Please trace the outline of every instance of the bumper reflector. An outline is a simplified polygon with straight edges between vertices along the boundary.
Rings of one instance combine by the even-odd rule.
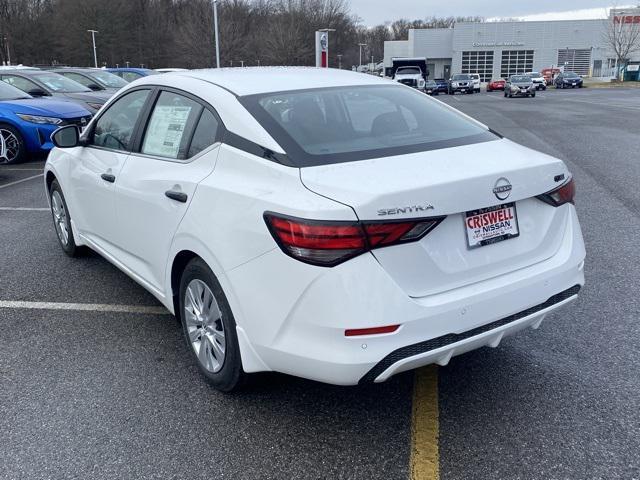
[[[389,325],[391,326],[374,327],[370,328],[354,329],[349,329],[345,330],[345,337],[354,336],[371,335],[391,333],[395,332],[401,325]]]

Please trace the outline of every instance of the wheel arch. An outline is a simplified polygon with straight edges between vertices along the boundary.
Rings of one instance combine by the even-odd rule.
[[[50,170],[48,170],[45,175],[45,181],[47,192],[50,192],[51,186],[54,180],[58,180],[54,172]]]
[[[200,258],[211,270],[220,284],[236,320],[236,330],[242,362],[243,370],[248,373],[271,370],[256,351],[247,334],[242,326],[244,322],[242,321],[244,313],[224,271],[211,252],[197,241],[188,237],[175,238],[170,257],[170,265],[167,269],[166,279],[167,291],[170,295],[165,295],[165,307],[172,308],[175,316],[179,319],[179,295],[180,279],[186,265],[194,258]]]
[[[174,256],[171,267],[170,274],[170,289],[171,299],[174,309],[174,313],[177,318],[180,318],[179,305],[179,298],[180,280],[184,271],[184,270],[190,261],[196,258],[200,258],[207,263],[203,258],[196,253],[190,250],[181,250]]]

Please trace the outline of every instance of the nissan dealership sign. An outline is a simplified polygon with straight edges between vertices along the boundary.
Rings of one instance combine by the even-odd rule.
[[[524,46],[524,42],[512,41],[506,41],[504,42],[476,42],[472,43],[473,47],[507,47],[520,46]]]

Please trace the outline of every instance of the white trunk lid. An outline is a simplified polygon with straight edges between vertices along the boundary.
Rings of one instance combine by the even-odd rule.
[[[301,169],[301,178],[307,189],[352,207],[360,220],[394,220],[447,215],[446,219],[419,242],[377,249],[372,252],[380,263],[408,295],[415,297],[430,295],[493,277],[537,263],[551,257],[560,247],[566,221],[566,209],[557,209],[533,198],[562,184],[556,177],[561,174],[566,179],[570,176],[563,162],[503,139],[465,146],[385,158],[305,168]],[[520,236],[491,245],[468,249],[464,212],[501,204],[515,201]],[[493,191],[499,178],[507,178],[513,190],[505,201],[499,200]]]

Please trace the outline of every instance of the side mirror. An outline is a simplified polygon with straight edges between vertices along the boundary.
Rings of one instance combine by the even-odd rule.
[[[87,88],[91,89],[93,91],[100,91],[104,90],[104,88],[94,83],[91,83],[87,85]]]
[[[32,88],[31,90],[27,91],[28,94],[35,97],[39,97],[48,96],[49,94],[42,89],[40,88]]]
[[[78,128],[74,125],[70,125],[61,127],[52,134],[51,138],[55,146],[59,148],[72,148],[78,146],[80,143],[80,133]]]

